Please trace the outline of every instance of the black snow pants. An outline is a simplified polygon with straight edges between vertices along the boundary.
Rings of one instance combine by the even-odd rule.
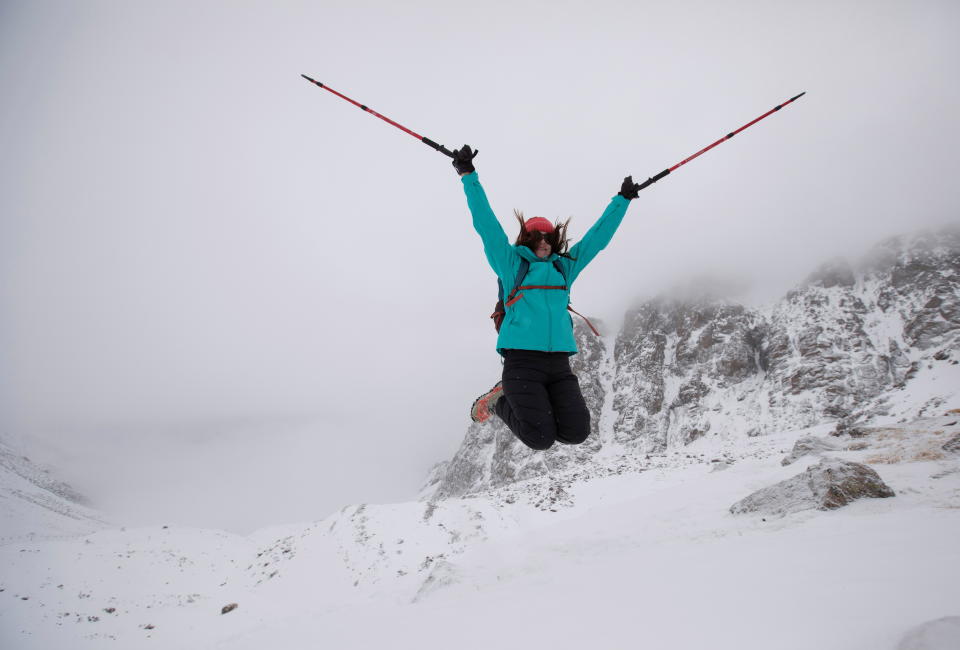
[[[503,396],[496,402],[494,411],[523,443],[532,449],[541,450],[549,448],[556,442],[567,444],[579,444],[585,441],[590,431],[590,415],[581,392],[577,378],[570,369],[569,356],[566,352],[547,352],[530,350],[508,349],[504,351],[503,382]]]

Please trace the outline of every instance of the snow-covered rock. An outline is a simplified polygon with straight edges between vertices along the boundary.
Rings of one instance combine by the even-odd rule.
[[[827,438],[814,436],[804,436],[796,441],[791,452],[780,462],[784,467],[807,455],[820,456],[834,452],[842,448],[842,445],[835,441]]]
[[[781,516],[809,509],[830,510],[842,507],[857,499],[866,498],[882,498],[895,496],[893,490],[887,486],[873,469],[862,464],[829,459],[824,459],[797,476],[760,490],[734,504],[730,509],[731,514],[755,513]]]

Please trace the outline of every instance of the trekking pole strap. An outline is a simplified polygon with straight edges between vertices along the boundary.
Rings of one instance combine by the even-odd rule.
[[[599,337],[602,335],[599,332],[587,318],[575,310],[569,305],[568,305],[567,309],[581,317],[587,324],[595,335]]]

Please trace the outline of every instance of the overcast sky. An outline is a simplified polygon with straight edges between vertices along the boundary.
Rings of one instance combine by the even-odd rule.
[[[299,78],[307,74],[449,148],[468,142],[481,150],[475,164],[495,210],[513,238],[513,208],[552,219],[570,217],[574,240],[594,222],[629,173],[639,180],[657,173],[801,91],[809,94],[643,192],[632,204],[616,238],[576,282],[573,306],[616,326],[626,306],[692,276],[729,277],[748,286],[753,301],[778,296],[829,256],[858,255],[883,236],[958,220],[960,4],[954,1],[794,2],[65,2],[1,0],[0,22],[0,433],[49,461],[104,508],[129,520],[219,526],[242,532],[267,523],[321,518],[347,502],[409,500],[432,463],[450,457],[463,438],[470,404],[501,372],[489,315],[497,291],[450,161],[413,138]]]

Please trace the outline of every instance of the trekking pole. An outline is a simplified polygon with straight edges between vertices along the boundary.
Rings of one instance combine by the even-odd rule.
[[[777,111],[804,95],[804,91],[781,104],[734,131],[673,166],[648,179],[638,186],[638,191],[658,181],[678,168],[723,142],[731,138],[737,134],[773,113]]]
[[[408,133],[427,145],[453,159],[454,154],[444,146],[439,144],[424,136],[420,135],[392,120],[340,93],[322,83],[317,81],[306,75],[301,74],[302,77],[321,88],[325,89],[371,114]]]

